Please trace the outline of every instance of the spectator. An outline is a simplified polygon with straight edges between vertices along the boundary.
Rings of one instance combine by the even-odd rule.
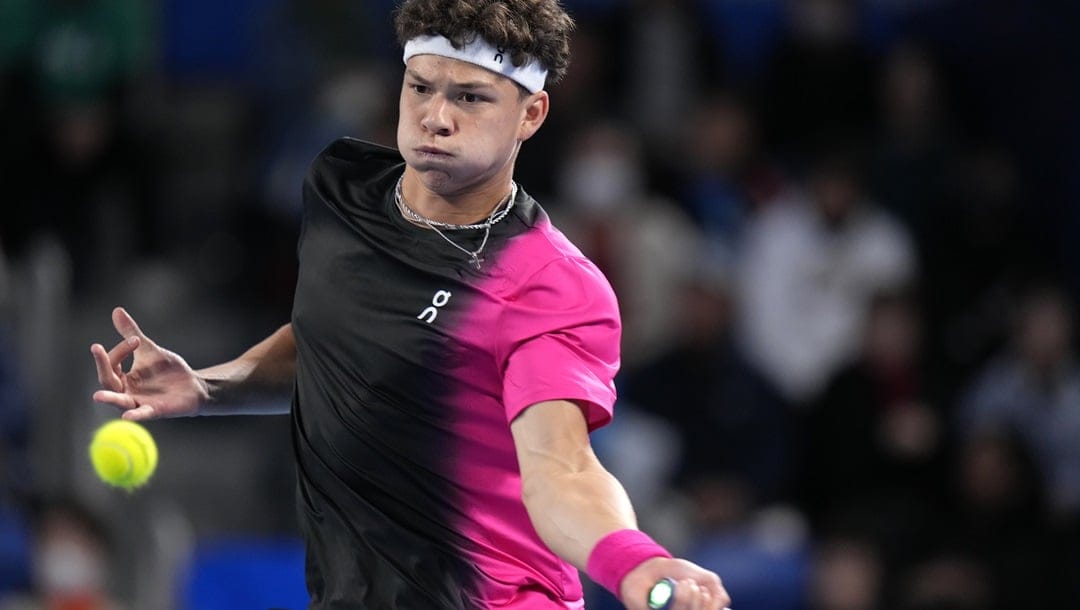
[[[806,147],[822,137],[838,133],[849,135],[867,133],[874,122],[873,85],[874,61],[861,45],[858,35],[859,3],[854,0],[788,0],[788,35],[774,53],[763,84],[760,101],[767,140],[771,149],[785,159],[799,159],[811,151]]]
[[[936,64],[928,49],[910,41],[897,46],[888,54],[878,85],[878,99],[882,121],[877,133],[872,156],[869,181],[882,206],[907,225],[919,246],[924,269],[930,265],[925,248],[935,211],[946,204],[951,176],[955,175],[958,144],[947,111],[944,87]]]
[[[1018,439],[1005,435],[971,437],[961,446],[955,474],[954,509],[937,538],[940,548],[930,559],[955,556],[968,558],[980,567],[983,574],[981,586],[956,584],[955,592],[984,590],[983,603],[973,598],[960,607],[1004,610],[1018,607],[1057,608],[1071,606],[1062,596],[1061,584],[1066,582],[1063,563],[1048,520],[1041,481],[1033,457]]]
[[[752,359],[793,404],[804,405],[814,398],[833,374],[857,352],[860,332],[871,296],[883,290],[895,290],[910,284],[915,278],[915,258],[909,235],[899,223],[869,200],[861,180],[854,151],[840,148],[820,154],[804,186],[787,194],[748,223],[739,272],[742,294],[741,332]]]
[[[671,169],[675,185],[671,190],[681,200],[705,233],[711,244],[721,251],[731,251],[737,248],[746,220],[766,201],[773,198],[780,188],[781,178],[779,172],[770,165],[760,145],[756,117],[740,95],[726,91],[717,91],[701,99],[692,113],[688,114],[682,128],[690,153],[667,161],[679,165]]]
[[[520,176],[520,183],[527,187],[530,193],[547,195],[553,202],[558,191],[558,178],[553,171],[552,160],[557,159],[573,148],[581,133],[590,131],[595,124],[610,117],[610,110],[620,98],[611,65],[619,59],[609,40],[606,21],[594,22],[579,19],[570,41],[574,56],[565,77],[551,88],[552,97],[559,101],[553,105],[544,126],[530,141],[530,146],[521,148],[516,171]]]
[[[896,607],[900,610],[989,610],[999,608],[1003,610],[1011,606],[997,604],[993,594],[993,581],[985,566],[976,558],[958,553],[942,552],[926,559],[913,566],[900,581],[896,587],[898,600]],[[1036,607],[1025,600],[1023,606]]]
[[[885,577],[884,565],[876,546],[856,535],[834,534],[827,537],[819,544],[814,558],[808,603],[809,610],[875,610],[881,607],[884,599]]]
[[[110,594],[111,551],[107,532],[98,518],[80,504],[66,501],[48,503],[39,509],[32,550],[33,593],[28,596],[11,596],[0,599],[0,610],[121,610]]]
[[[676,344],[635,371],[628,372],[623,388],[627,401],[671,422],[678,431],[683,445],[682,458],[677,469],[678,484],[693,496],[708,497],[704,492],[719,477],[732,477],[738,479],[753,503],[769,503],[786,498],[791,477],[794,428],[789,409],[777,392],[740,352],[732,337],[733,304],[728,281],[717,269],[704,266],[678,290],[679,322]],[[711,512],[702,506],[701,513]]]
[[[993,359],[976,378],[963,399],[958,416],[960,433],[966,439],[989,433],[1016,433],[1025,450],[1034,456],[1053,511],[1064,517],[1080,515],[1080,373],[1073,347],[1073,307],[1063,292],[1055,286],[1033,288],[1022,297],[1010,345]]]
[[[931,263],[924,270],[925,307],[932,344],[930,352],[937,355],[936,367],[948,383],[946,400],[953,403],[966,383],[1008,338],[1009,309],[1015,302],[1015,288],[1051,263],[1045,243],[1035,239],[1018,171],[1010,152],[999,145],[983,143],[958,155],[946,203],[935,210],[930,223],[924,259]]]
[[[933,522],[932,514],[941,508],[935,501],[946,488],[943,425],[921,357],[921,324],[913,298],[900,294],[877,295],[870,307],[859,357],[833,377],[822,396],[804,417],[805,450],[800,481],[803,487],[802,498],[817,526],[854,518],[867,523],[886,559],[891,562],[926,549],[926,526]]]

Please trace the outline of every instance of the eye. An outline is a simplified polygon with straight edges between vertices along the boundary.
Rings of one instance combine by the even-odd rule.
[[[479,102],[484,101],[484,98],[474,93],[464,92],[459,97],[460,100],[468,104],[478,103]]]
[[[413,83],[408,86],[416,93],[419,94],[425,94],[429,92],[429,87],[425,85]]]

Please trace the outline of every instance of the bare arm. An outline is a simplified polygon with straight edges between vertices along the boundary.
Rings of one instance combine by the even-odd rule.
[[[589,444],[584,417],[577,406],[568,402],[559,401],[538,404],[526,409],[511,425],[522,475],[524,501],[534,526],[546,544],[556,553],[584,571],[591,550],[603,536],[615,530],[638,527],[630,501],[620,483],[602,467]]]
[[[522,475],[523,499],[531,520],[540,537],[551,550],[582,570],[586,569],[590,553],[601,538],[617,530],[637,528],[636,518],[626,492],[621,485],[600,463],[590,446],[585,418],[578,405],[565,401],[550,401],[531,406],[512,422],[511,427]],[[670,577],[678,582],[673,609],[705,608],[715,610],[731,602],[716,575],[689,562],[680,559],[654,558],[645,561],[629,572],[621,583],[619,595],[630,610],[644,610],[649,589],[661,578]]]
[[[291,392],[295,375],[296,347],[291,325],[287,324],[234,360],[195,372],[204,381],[208,390],[209,398],[202,411],[209,414],[252,413],[252,409],[243,407],[257,400],[282,402]],[[287,407],[273,412],[287,412]]]
[[[110,351],[96,343],[91,346],[101,388],[93,396],[95,401],[113,405],[122,410],[124,419],[141,420],[204,414],[283,413],[288,411],[286,400],[295,376],[295,343],[290,325],[284,326],[234,360],[198,371],[193,370],[181,356],[159,346],[146,336],[127,312],[117,307],[112,314],[114,327],[125,338]],[[128,371],[123,371],[123,361],[133,355],[132,365]]]

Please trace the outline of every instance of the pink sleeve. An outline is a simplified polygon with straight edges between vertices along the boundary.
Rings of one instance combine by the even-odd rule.
[[[527,407],[546,400],[571,400],[584,406],[590,431],[611,421],[615,395],[614,378],[619,366],[620,321],[615,296],[606,279],[593,264],[585,259],[563,258],[551,263],[526,280],[514,297],[508,301],[502,331],[508,343],[505,347],[506,359],[503,380],[503,396],[507,419],[511,421]]]

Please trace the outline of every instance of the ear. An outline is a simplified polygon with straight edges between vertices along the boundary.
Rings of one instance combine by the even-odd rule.
[[[523,141],[527,140],[533,136],[543,123],[547,116],[549,109],[549,97],[546,91],[543,90],[526,96],[522,102],[523,113],[521,123],[519,127],[518,137],[519,141]]]

